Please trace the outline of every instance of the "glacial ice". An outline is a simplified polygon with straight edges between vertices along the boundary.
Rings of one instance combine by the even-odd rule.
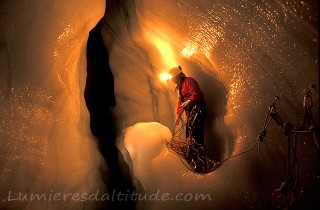
[[[90,30],[103,18],[103,38],[109,53],[110,66],[114,77],[116,106],[110,109],[116,118],[117,146],[129,166],[137,192],[152,195],[169,194],[170,200],[143,200],[136,205],[141,209],[272,209],[285,207],[283,200],[271,194],[286,180],[287,142],[281,127],[272,122],[265,139],[261,144],[262,160],[257,149],[227,161],[215,171],[205,175],[194,174],[185,167],[179,158],[165,147],[164,141],[172,137],[177,96],[173,84],[160,82],[157,75],[176,65],[181,65],[187,74],[198,80],[208,102],[208,118],[206,126],[206,141],[209,157],[218,161],[249,148],[255,141],[263,125],[266,113],[275,96],[279,96],[278,111],[284,121],[297,125],[301,122],[303,97],[311,84],[316,84],[317,91],[312,95],[314,104],[312,108],[315,125],[319,123],[319,116],[318,3],[311,1],[281,1],[211,0],[191,1],[173,0],[151,1],[146,0],[128,1],[79,1],[1,0],[0,6],[0,209],[107,209],[108,202],[84,199],[68,199],[55,201],[18,201],[19,195],[41,194],[47,196],[66,193],[85,195],[103,194],[108,192],[102,171],[109,170],[98,148],[98,141],[90,132],[89,115],[83,95],[86,79],[86,45]],[[319,205],[319,157],[311,136],[299,135],[297,152],[300,169],[298,209],[312,209]],[[199,201],[190,199],[198,193],[208,194],[210,199]],[[185,200],[170,199],[177,195],[185,195]]]

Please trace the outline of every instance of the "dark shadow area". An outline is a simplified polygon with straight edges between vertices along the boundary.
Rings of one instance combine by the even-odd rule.
[[[224,117],[226,114],[227,92],[224,86],[218,79],[214,74],[201,70],[201,67],[194,63],[189,61],[183,61],[186,63],[182,67],[188,72],[186,76],[191,76],[197,80],[204,94],[205,99],[207,104],[207,116],[205,124],[205,138],[206,150],[208,158],[216,162],[224,159],[223,155],[225,154],[225,148],[229,148],[229,151],[233,151],[234,143],[234,138],[231,132],[227,127],[224,122]]]
[[[98,140],[100,150],[107,164],[108,171],[101,170],[102,176],[108,190],[109,195],[120,193],[124,194],[121,198],[110,201],[106,205],[108,209],[135,209],[135,202],[129,199],[124,199],[125,195],[129,195],[134,191],[130,174],[129,169],[117,147],[115,143],[117,135],[115,125],[115,121],[112,115],[110,108],[115,106],[116,102],[114,92],[114,78],[109,65],[109,58],[107,50],[104,45],[101,33],[101,21],[90,31],[87,46],[87,75],[85,93],[84,93],[86,104],[90,114],[90,125],[92,133]]]
[[[253,178],[249,180],[251,186],[265,186],[262,188],[256,187],[257,197],[254,206],[261,210],[268,209],[289,209],[293,210],[308,209],[319,209],[320,188],[319,175],[320,166],[319,163],[320,159],[318,145],[317,147],[318,133],[317,124],[313,124],[311,117],[312,111],[308,109],[310,116],[305,119],[301,118],[301,124],[298,126],[294,124],[300,119],[294,119],[297,115],[290,115],[287,122],[285,114],[280,103],[274,107],[278,108],[279,112],[275,109],[271,112],[268,108],[269,117],[267,114],[266,119],[271,118],[269,126],[265,126],[265,135],[262,139],[261,150],[266,159],[257,159],[255,153],[248,153],[247,155],[250,160],[242,169],[249,172],[249,177]]]

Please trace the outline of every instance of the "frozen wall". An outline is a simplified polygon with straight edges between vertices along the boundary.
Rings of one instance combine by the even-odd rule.
[[[192,196],[202,193],[210,195],[210,199],[199,201],[192,200],[142,201],[137,203],[139,209],[272,209],[285,207],[283,200],[271,195],[286,178],[287,143],[281,127],[271,122],[265,141],[260,145],[265,162],[260,158],[257,148],[243,155],[227,161],[217,170],[205,175],[192,174],[163,144],[164,139],[170,138],[173,126],[177,96],[173,84],[160,82],[158,74],[180,64],[187,74],[195,77],[204,91],[208,104],[208,116],[206,132],[209,158],[219,161],[248,148],[256,142],[256,137],[262,128],[268,108],[276,95],[280,96],[278,111],[284,121],[299,125],[302,114],[302,99],[310,84],[318,85],[318,4],[312,1],[170,1],[85,1],[0,1],[0,118],[0,183],[1,209],[95,209],[104,208],[107,202],[96,201],[94,197],[90,200],[88,195],[102,194],[108,192],[101,171],[108,172],[108,167],[102,157],[96,140],[91,133],[89,124],[90,120],[84,97],[86,78],[86,46],[89,33],[102,17],[103,39],[109,53],[110,65],[114,78],[116,106],[111,109],[118,135],[117,144],[129,166],[138,193],[173,196],[181,193]],[[298,209],[315,209],[319,204],[319,155],[311,136],[302,136],[298,142],[298,155],[300,170],[300,181]],[[319,98],[318,89],[314,94],[313,118],[319,124]],[[22,197],[34,193],[45,195],[49,200],[31,201]],[[58,193],[72,193],[65,199],[52,199]]]
[[[120,136],[118,144],[130,164],[132,160],[132,172],[145,192],[155,195],[160,188],[160,196],[167,192],[172,196],[182,193],[210,193],[212,200],[199,202],[180,202],[175,200],[140,203],[146,209],[263,209],[286,208],[285,200],[275,192],[286,179],[287,142],[281,127],[272,122],[268,130],[266,139],[260,146],[265,162],[261,159],[257,147],[248,153],[225,162],[215,171],[204,176],[193,175],[164,145],[163,139],[171,138],[164,127],[148,122],[156,121],[173,131],[174,110],[177,97],[173,84],[160,82],[157,77],[161,72],[166,71],[173,66],[181,65],[187,74],[195,77],[204,91],[209,105],[206,138],[209,154],[212,159],[219,161],[245,150],[254,145],[261,130],[269,107],[276,96],[280,97],[277,110],[283,120],[295,126],[299,125],[303,112],[303,98],[312,83],[318,86],[318,29],[317,4],[313,2],[270,1],[136,1],[124,4],[119,13],[105,16],[103,33],[110,55],[110,65],[115,77],[115,92],[117,103],[114,112],[118,119],[119,133],[122,129],[132,126],[125,131],[124,145]],[[319,156],[312,134],[298,135],[298,151],[300,183],[298,208],[315,208],[319,194],[315,191],[319,184]],[[318,124],[318,90],[314,96],[313,118]]]
[[[0,183],[1,209],[92,209],[97,206],[97,202],[73,201],[70,197],[63,201],[61,197],[53,202],[44,201],[16,200],[34,193],[46,195],[48,199],[57,193],[92,193],[99,189],[102,193],[106,188],[101,180],[100,169],[103,162],[89,127],[89,115],[85,104],[83,95],[86,78],[86,44],[89,32],[104,14],[105,1],[0,1],[0,8],[0,61],[1,65],[0,72],[0,116],[1,120],[0,133]]]

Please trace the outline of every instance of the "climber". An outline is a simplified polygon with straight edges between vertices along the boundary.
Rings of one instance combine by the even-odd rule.
[[[181,66],[171,68],[169,72],[172,82],[176,84],[176,91],[179,90],[179,99],[178,103],[177,110],[178,117],[176,121],[176,125],[179,124],[179,120],[183,112],[185,111],[187,117],[186,132],[186,137],[192,137],[198,145],[200,145],[202,148],[198,150],[200,158],[203,162],[204,166],[202,167],[206,167],[206,158],[204,136],[204,129],[206,114],[206,104],[205,100],[204,95],[197,82],[194,78],[186,76],[183,72]],[[204,168],[198,168],[195,168],[198,172],[205,170]]]

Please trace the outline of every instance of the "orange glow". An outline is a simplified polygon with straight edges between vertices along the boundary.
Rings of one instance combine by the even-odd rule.
[[[153,38],[153,42],[159,51],[166,66],[169,68],[173,66],[177,66],[177,62],[175,60],[175,55],[172,48],[171,47],[168,43],[162,40],[157,38]]]
[[[181,52],[182,56],[188,58],[192,56],[195,52],[197,48],[197,46],[195,45],[190,45],[190,44],[184,48]]]
[[[158,31],[150,31],[146,33],[145,34],[145,35],[147,39],[152,45],[156,47],[156,48],[159,52],[161,56],[160,60],[159,58],[161,69],[163,68],[163,70],[159,75],[159,77],[160,81],[164,82],[168,82],[172,77],[173,76],[169,74],[169,69],[170,69],[175,66],[178,66],[177,58],[174,49],[171,45],[166,34],[162,32],[157,30]]]
[[[152,43],[153,47],[154,45],[160,53],[161,57],[161,62],[164,68],[168,69],[168,70],[173,67],[178,65],[177,59],[176,58],[176,54],[173,47],[172,47],[166,34],[166,33],[157,30],[155,31],[150,31],[145,33],[145,35],[148,41]]]
[[[167,73],[164,72],[160,74],[159,77],[162,82],[166,82],[172,78],[172,75],[171,75]]]

